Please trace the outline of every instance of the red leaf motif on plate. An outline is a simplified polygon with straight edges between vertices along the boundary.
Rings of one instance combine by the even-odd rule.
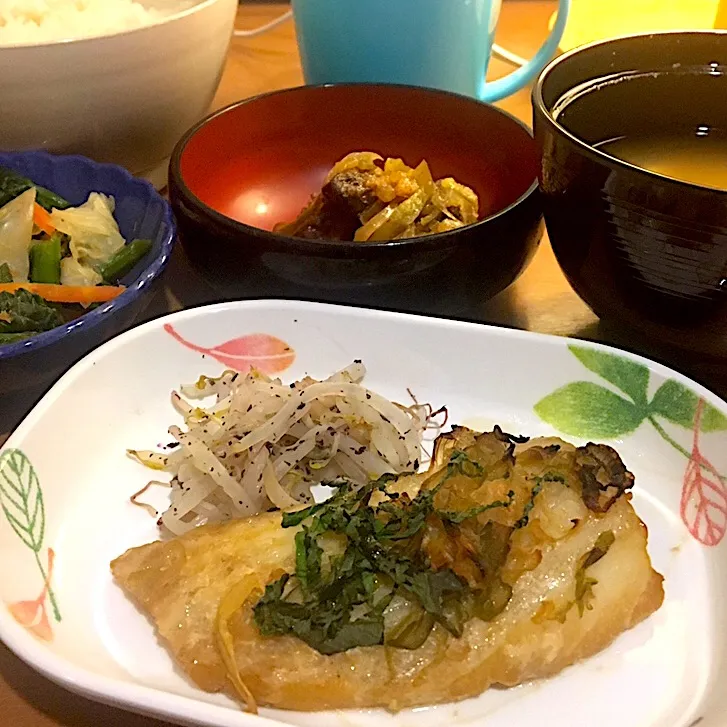
[[[711,463],[701,452],[699,446],[699,437],[704,400],[700,399],[697,406],[694,419],[694,430],[692,452],[685,472],[680,507],[680,513],[683,521],[693,536],[700,542],[708,546],[716,546],[722,539],[727,529],[727,487],[725,480]]]
[[[48,548],[48,569],[42,592],[37,599],[30,601],[22,601],[11,604],[7,607],[11,614],[19,624],[35,634],[39,638],[46,641],[52,641],[53,633],[46,609],[46,602],[52,577],[54,557],[54,549]]]
[[[290,367],[295,359],[295,351],[285,342],[271,335],[260,333],[249,334],[226,342],[212,348],[207,348],[193,343],[182,337],[171,324],[165,324],[163,329],[180,343],[191,350],[210,356],[229,368],[244,373],[253,368],[268,374],[279,373]]]

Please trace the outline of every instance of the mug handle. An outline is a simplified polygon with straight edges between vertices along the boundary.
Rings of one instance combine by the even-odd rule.
[[[480,100],[491,103],[499,100],[515,92],[534,79],[555,53],[564,32],[568,15],[570,8],[571,0],[559,0],[558,14],[549,36],[533,58],[520,68],[513,71],[503,78],[488,82],[483,77],[478,96]]]

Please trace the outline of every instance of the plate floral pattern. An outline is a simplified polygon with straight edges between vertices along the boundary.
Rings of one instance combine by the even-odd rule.
[[[61,613],[51,584],[55,554],[52,547],[43,552],[46,523],[43,493],[37,473],[27,456],[20,449],[9,449],[0,454],[0,505],[9,525],[22,542],[32,553],[42,579],[42,590],[36,599],[12,603],[8,607],[15,620],[42,640],[49,641],[53,640],[53,631],[48,612],[49,608],[56,623],[61,621]]]
[[[663,382],[652,396],[648,396],[650,372],[647,367],[621,356],[578,345],[568,345],[569,350],[587,368],[614,388],[586,381],[578,381],[567,384],[540,400],[535,406],[535,412],[545,421],[563,433],[581,438],[612,439],[629,435],[645,424],[652,426],[666,443],[686,458],[679,514],[692,535],[707,547],[721,543],[727,529],[727,478],[716,469],[702,451],[701,438],[704,434],[727,431],[727,418],[684,385],[672,378]],[[667,422],[689,432],[688,440],[679,433],[672,435],[666,429]]]

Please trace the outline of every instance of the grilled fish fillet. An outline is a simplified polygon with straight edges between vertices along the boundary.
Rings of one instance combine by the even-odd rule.
[[[621,479],[629,475],[611,448],[579,449],[557,439],[517,447],[460,428],[438,441],[432,471],[442,467],[452,449],[480,444],[479,457],[489,467],[509,461],[506,478],[488,483],[489,496],[505,487],[515,491],[515,505],[523,512],[525,500],[519,498],[523,483],[546,471],[566,472],[566,483],[547,480],[531,503],[528,526],[516,530],[502,576],[513,588],[508,605],[492,620],[469,619],[459,639],[437,624],[421,647],[410,650],[381,645],[360,647],[326,656],[292,635],[262,637],[253,619],[253,609],[267,583],[295,570],[295,534],[300,527],[281,528],[281,513],[269,513],[245,520],[201,527],[176,539],[133,548],[111,563],[115,580],[153,622],[160,639],[191,679],[204,690],[234,692],[217,634],[220,603],[235,588],[242,604],[227,621],[234,652],[234,667],[250,696],[259,704],[294,710],[382,707],[392,711],[473,697],[494,684],[509,686],[553,674],[605,648],[621,633],[659,609],[663,599],[662,578],[652,567],[647,551],[647,530],[634,511]],[[585,558],[593,550],[600,535],[610,532],[614,536],[606,554],[587,569],[591,594],[585,609],[574,604],[574,590]],[[502,507],[479,516],[505,522],[511,515]],[[427,487],[425,478],[409,477],[400,487]]]

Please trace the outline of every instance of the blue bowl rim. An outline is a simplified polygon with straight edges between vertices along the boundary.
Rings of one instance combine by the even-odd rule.
[[[406,93],[414,91],[437,97],[451,97],[475,106],[481,106],[506,118],[535,141],[533,129],[509,112],[494,105],[466,95],[446,90],[399,83],[367,82],[334,82],[330,83],[309,84],[265,92],[234,102],[212,112],[200,120],[185,133],[177,143],[171,155],[169,169],[170,193],[175,185],[179,194],[185,202],[221,226],[237,234],[254,235],[271,243],[282,244],[293,242],[299,249],[313,253],[324,254],[332,248],[355,250],[361,248],[360,242],[325,239],[313,239],[299,238],[256,227],[232,218],[214,209],[198,197],[187,184],[181,170],[182,156],[192,138],[206,126],[217,118],[238,108],[270,97],[330,89],[363,87],[392,89]],[[537,174],[528,187],[514,200],[504,207],[469,225],[449,231],[403,239],[366,243],[367,250],[399,248],[427,249],[440,247],[443,240],[451,240],[457,237],[465,230],[480,229],[514,212],[539,190]]]
[[[53,345],[65,336],[91,329],[98,325],[110,315],[128,305],[139,296],[142,290],[159,276],[167,264],[173,248],[176,237],[176,226],[169,202],[161,196],[151,183],[146,180],[135,177],[127,170],[119,165],[97,162],[82,155],[62,155],[52,154],[43,150],[31,150],[27,151],[1,151],[0,155],[6,158],[31,156],[50,159],[53,165],[60,159],[88,164],[97,169],[111,169],[118,173],[127,184],[144,188],[163,203],[164,212],[163,223],[163,235],[160,252],[125,291],[104,305],[96,308],[69,322],[21,341],[0,346],[0,362]]]

